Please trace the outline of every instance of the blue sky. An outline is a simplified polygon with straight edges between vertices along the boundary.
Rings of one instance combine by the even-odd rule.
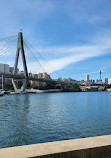
[[[99,70],[103,71],[102,72],[102,78],[111,78],[111,0],[49,0],[9,0],[11,1],[4,0],[0,0],[0,37],[6,37],[17,34],[22,27],[25,39],[27,39],[29,43],[35,47],[38,51],[54,68],[54,70],[50,69],[44,61],[40,61],[45,69],[55,77],[53,71],[56,70],[58,71],[61,77],[69,77],[80,80],[85,78],[86,73],[90,73],[90,78],[95,79],[99,78]],[[33,64],[28,67],[33,70]]]

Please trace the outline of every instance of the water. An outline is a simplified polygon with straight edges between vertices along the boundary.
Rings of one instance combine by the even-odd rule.
[[[111,134],[111,92],[77,92],[72,93],[54,93],[40,94],[6,95],[4,97],[0,97],[0,148],[7,147],[30,144],[54,141],[71,139],[102,135]]]

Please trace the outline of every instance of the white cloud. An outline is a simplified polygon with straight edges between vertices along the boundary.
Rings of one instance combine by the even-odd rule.
[[[96,38],[96,43],[95,45],[94,40],[92,44],[88,45],[75,46],[57,47],[52,47],[40,49],[40,53],[43,53],[52,54],[52,59],[47,61],[49,64],[46,63],[46,61],[42,60],[39,61],[44,69],[49,73],[51,73],[55,71],[55,70],[59,70],[63,69],[69,65],[72,64],[85,60],[99,56],[104,55],[106,55],[111,52],[111,38],[108,37],[108,38],[101,39],[101,42],[98,37],[98,41],[99,40],[97,44],[97,40]],[[32,72],[36,72],[41,67],[34,61],[27,64],[31,66],[29,66],[32,71]],[[42,67],[40,71],[43,71]]]
[[[92,43],[91,43],[87,45],[71,46],[67,46],[63,47],[64,46],[54,47],[48,47],[39,49],[40,54],[48,54],[52,57],[51,58],[47,58],[45,59],[49,62],[48,63],[42,59],[38,59],[40,63],[40,64],[30,56],[31,54],[30,55],[27,49],[26,50],[26,56],[27,60],[28,70],[29,72],[30,70],[34,73],[42,72],[45,71],[49,73],[52,73],[56,71],[56,70],[60,70],[63,69],[69,65],[72,64],[85,60],[99,56],[104,55],[105,55],[111,52],[111,38],[106,36],[103,36],[103,38],[101,37],[96,37],[96,40],[93,40]],[[10,64],[10,66],[14,66],[15,53],[11,51],[8,55],[7,52],[4,57],[5,61],[2,62],[5,63]],[[3,51],[8,49],[7,48],[6,46],[2,41],[0,44],[2,47]],[[22,69],[22,62],[19,63],[19,68]],[[35,54],[34,54],[35,56],[37,55]],[[14,55],[12,55],[13,53]],[[1,59],[0,61],[1,63]],[[9,45],[8,46],[9,48]]]

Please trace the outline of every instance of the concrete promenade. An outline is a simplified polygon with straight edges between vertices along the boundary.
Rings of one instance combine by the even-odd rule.
[[[21,146],[17,147],[5,148],[0,149],[0,158],[27,158],[32,157],[45,158],[111,158],[111,135],[104,135],[106,136],[101,136],[93,137],[78,139],[68,140],[52,142],[37,144]]]

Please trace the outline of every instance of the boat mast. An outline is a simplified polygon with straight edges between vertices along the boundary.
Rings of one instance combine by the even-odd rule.
[[[4,88],[4,79],[2,74],[2,91]]]

